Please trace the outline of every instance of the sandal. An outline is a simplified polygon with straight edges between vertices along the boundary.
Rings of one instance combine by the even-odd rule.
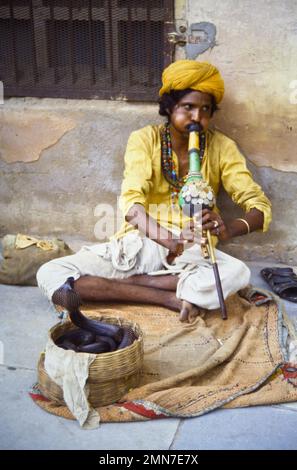
[[[270,286],[273,292],[277,294],[280,297],[286,300],[297,303],[297,276],[294,272],[292,268],[283,268],[275,267],[273,268],[265,268],[261,270],[261,275],[264,279]]]

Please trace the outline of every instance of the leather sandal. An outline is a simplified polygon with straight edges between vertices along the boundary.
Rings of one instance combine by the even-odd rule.
[[[269,284],[273,292],[277,294],[280,297],[286,300],[297,303],[297,276],[294,272],[293,269],[288,267],[284,268],[275,267],[273,268],[265,268],[261,270],[261,275],[265,281]]]

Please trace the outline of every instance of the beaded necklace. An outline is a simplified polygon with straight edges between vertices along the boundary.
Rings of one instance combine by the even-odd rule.
[[[171,189],[171,198],[173,205],[177,197],[186,180],[188,175],[186,175],[182,178],[178,178],[175,163],[173,158],[171,138],[170,134],[169,123],[167,122],[161,129],[161,161],[162,171],[164,176],[166,180],[170,185]],[[204,132],[199,134],[200,146],[200,150],[199,154],[200,162],[202,162],[205,150],[206,136]]]

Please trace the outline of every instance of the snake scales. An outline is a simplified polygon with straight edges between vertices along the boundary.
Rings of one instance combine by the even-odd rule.
[[[71,321],[78,328],[65,333],[56,340],[56,344],[61,348],[78,352],[82,352],[98,354],[99,353],[110,352],[124,348],[132,344],[136,338],[135,334],[131,328],[117,326],[100,321],[90,319],[83,315],[79,308],[81,301],[79,295],[74,289],[74,278],[70,277],[61,287],[54,292],[52,299],[53,303],[61,306],[67,309]]]

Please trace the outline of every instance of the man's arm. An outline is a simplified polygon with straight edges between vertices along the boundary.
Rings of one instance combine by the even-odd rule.
[[[228,223],[226,228],[226,232],[220,233],[219,240],[225,241],[237,236],[243,235],[263,228],[264,220],[264,214],[259,209],[253,208],[241,219],[246,220],[247,224],[245,224],[242,220],[238,219],[233,220]]]
[[[227,241],[235,237],[247,234],[256,230],[263,229],[264,218],[264,214],[259,209],[253,208],[247,213],[246,213],[242,219],[237,218],[232,220],[227,225],[223,220],[220,215],[212,211],[204,210],[202,214],[203,215],[202,222],[204,230],[210,230],[212,235],[217,235],[220,241]],[[218,228],[218,233],[216,233],[217,228],[214,228],[214,221],[217,221],[219,225]],[[247,222],[246,224],[244,220]]]
[[[177,236],[160,225],[156,220],[146,213],[144,206],[140,204],[134,204],[128,211],[125,217],[125,220],[149,238],[161,245],[169,249],[169,258],[168,262],[170,262],[170,254],[177,256],[183,252],[184,245],[188,240],[193,241],[193,234]]]
[[[204,238],[200,238],[198,233],[196,237],[193,228],[193,224],[189,230],[184,230],[180,236],[176,236],[156,222],[156,220],[147,214],[144,207],[140,204],[134,204],[129,210],[125,218],[126,221],[143,233],[148,237],[168,249],[169,251],[167,258],[168,263],[171,264],[175,258],[183,253],[185,244],[189,242],[197,241],[199,243],[203,242]],[[227,241],[235,237],[247,234],[248,233],[263,228],[264,216],[262,212],[255,208],[246,214],[244,218],[247,222],[249,226],[249,232],[247,226],[242,220],[235,219],[226,225],[220,215],[205,208],[202,214],[202,230],[210,230],[212,235],[217,235],[220,241]],[[217,234],[213,224],[216,219],[219,223],[219,234]]]
[[[271,221],[271,203],[264,193],[261,187],[254,181],[252,176],[246,165],[246,161],[244,157],[238,149],[237,144],[230,139],[227,139],[226,143],[220,154],[220,171],[222,184],[228,194],[232,199],[234,203],[239,205],[245,213],[244,218],[250,225],[250,232],[261,228],[264,233],[268,230],[269,225]],[[229,238],[235,236],[246,233],[247,231],[244,232],[244,223],[238,220],[234,220],[228,224],[229,234]]]

